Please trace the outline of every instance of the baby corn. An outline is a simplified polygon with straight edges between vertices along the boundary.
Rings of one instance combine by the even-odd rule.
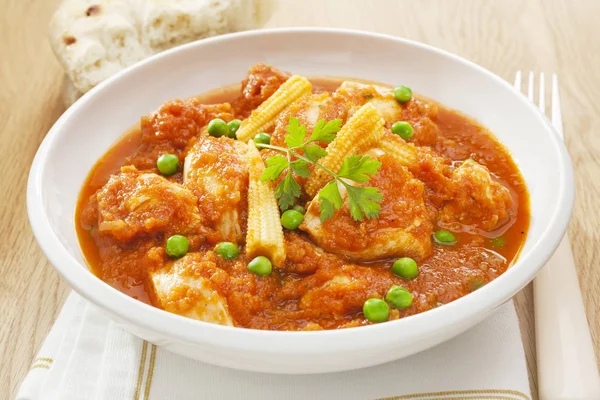
[[[357,154],[365,148],[379,141],[382,137],[384,133],[384,127],[385,121],[379,110],[371,104],[367,103],[358,110],[347,122],[338,133],[336,137],[328,146],[326,150],[328,154],[320,160],[320,164],[325,167],[334,172],[338,171],[346,157]],[[315,169],[312,173],[306,184],[305,189],[310,196],[314,196],[326,183],[332,179],[328,173],[320,169]]]
[[[312,89],[312,85],[306,78],[299,76],[292,76],[285,82],[266,100],[257,108],[255,109],[247,119],[243,121],[241,126],[237,132],[237,136],[238,140],[245,142],[251,139],[257,134],[273,126],[278,115],[300,97],[311,93]]]
[[[248,154],[250,167],[249,168],[248,211],[248,225],[246,241],[246,252],[248,256],[253,257],[262,255],[267,257],[276,266],[283,266],[286,257],[284,243],[283,230],[280,219],[279,210],[272,187],[270,182],[262,182],[260,178],[265,168],[264,163],[253,141],[249,141],[249,147]]]
[[[418,159],[418,153],[417,148],[412,145],[405,142],[401,139],[393,136],[389,136],[384,138],[381,142],[376,145],[376,148],[381,150],[392,157],[401,164],[408,167],[416,163]]]

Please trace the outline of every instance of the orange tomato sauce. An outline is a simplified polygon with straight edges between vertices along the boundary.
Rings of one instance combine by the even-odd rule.
[[[458,299],[501,275],[517,258],[525,239],[529,223],[529,198],[522,176],[507,150],[483,127],[467,117],[427,99],[417,97],[420,101],[434,104],[439,108],[435,121],[438,131],[436,141],[428,144],[433,151],[451,161],[460,161],[470,158],[486,166],[500,182],[510,190],[513,200],[513,208],[510,219],[491,232],[474,229],[463,229],[457,232],[456,227],[438,223],[434,229],[451,228],[459,241],[453,246],[433,245],[433,254],[419,262],[419,277],[406,281],[390,272],[393,260],[387,259],[364,263],[350,262],[342,257],[320,251],[302,231],[285,232],[287,258],[286,265],[269,276],[258,278],[247,270],[248,258],[243,254],[235,261],[226,261],[212,253],[212,246],[200,240],[193,243],[190,251],[203,252],[205,261],[212,266],[205,274],[212,284],[227,300],[229,310],[237,326],[260,329],[327,329],[358,326],[371,323],[362,316],[362,305],[367,298],[383,296],[392,285],[403,286],[413,294],[413,305],[403,310],[391,309],[390,319],[396,319],[427,310]],[[147,256],[148,248],[163,248],[165,237],[158,235],[124,245],[102,239],[94,227],[95,215],[89,210],[94,195],[122,166],[133,164],[141,170],[156,172],[154,165],[158,154],[171,152],[183,157],[194,135],[178,144],[166,146],[158,142],[154,145],[143,144],[141,125],[135,125],[93,167],[80,193],[75,218],[75,223],[82,251],[90,268],[98,277],[134,298],[151,304],[146,288],[146,275],[149,270],[162,267],[169,259],[159,250],[151,263],[137,261]],[[247,108],[234,109],[239,93],[239,84],[197,96],[197,104],[212,104],[231,102],[233,110],[218,110],[239,117],[246,116],[258,104],[244,103]],[[344,79],[338,78],[313,78],[312,82],[319,91],[334,91]],[[325,285],[341,275],[350,278],[351,289]],[[420,123],[418,114],[410,115],[410,108],[405,118],[417,127]],[[179,172],[168,180],[181,183],[183,178]],[[426,194],[434,205],[436,194],[430,191]],[[502,242],[499,246],[496,237],[501,237]],[[424,171],[411,171],[418,175]]]

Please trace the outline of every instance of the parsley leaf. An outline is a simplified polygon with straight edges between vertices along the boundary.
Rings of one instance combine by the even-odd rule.
[[[301,125],[300,124],[298,119],[294,117],[291,117],[287,126],[287,130],[288,134],[284,138],[286,143],[290,148],[294,148],[301,147],[303,143],[306,136],[306,127]]]
[[[308,178],[310,176],[310,172],[308,167],[308,163],[306,161],[298,159],[298,160],[293,161],[290,165],[295,173],[299,176],[304,178]]]
[[[341,119],[332,120],[328,122],[324,119],[320,119],[316,124],[310,137],[309,142],[313,142],[318,141],[322,142],[329,143],[334,140],[336,136],[335,134],[341,129],[342,123]]]
[[[324,222],[333,216],[336,210],[339,210],[343,204],[343,200],[340,194],[337,181],[333,180],[327,184],[320,190],[318,194],[318,198],[321,202],[319,208],[321,221]]]
[[[369,181],[369,175],[375,175],[382,163],[367,156],[357,155],[353,155],[344,159],[343,163],[338,173],[339,178],[346,178],[359,183],[363,183]]]
[[[327,155],[327,153],[325,149],[318,145],[307,145],[302,148],[304,152],[306,157],[312,162],[314,163],[319,159]]]
[[[371,187],[365,187],[346,185],[351,215],[356,221],[363,221],[363,212],[367,219],[375,218],[379,215],[380,205],[377,203],[382,201],[383,199],[377,188]]]
[[[376,174],[381,165],[380,161],[361,155],[355,155],[345,158],[337,174],[317,161],[327,155],[327,151],[314,142],[322,142],[328,143],[334,140],[341,127],[341,120],[335,120],[327,122],[323,119],[318,121],[311,135],[307,140],[306,127],[301,125],[298,119],[294,117],[290,117],[285,140],[288,147],[269,145],[262,146],[284,153],[287,157],[279,156],[273,156],[266,160],[266,167],[260,179],[264,182],[269,181],[275,181],[280,178],[281,174],[286,174],[276,187],[275,194],[281,209],[285,210],[294,205],[301,192],[301,188],[295,177],[309,178],[311,171],[308,164],[314,165],[334,178],[320,190],[316,197],[320,202],[319,208],[321,221],[325,221],[330,218],[343,206],[344,202],[339,189],[340,184],[346,188],[351,217],[357,221],[374,218],[379,215],[382,196],[376,187],[353,186],[349,181],[363,183],[369,181],[371,175]],[[304,154],[299,154],[300,148]]]
[[[275,196],[279,199],[278,203],[280,208],[284,211],[294,205],[296,198],[300,196],[300,192],[301,190],[300,186],[293,178],[290,170],[288,168],[288,172],[284,179],[280,182],[275,191]]]
[[[267,167],[264,171],[260,178],[261,182],[272,181],[277,180],[283,171],[288,167],[290,163],[285,157],[279,156],[273,156],[266,160]]]

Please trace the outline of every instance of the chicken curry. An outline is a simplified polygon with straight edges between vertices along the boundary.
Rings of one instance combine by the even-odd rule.
[[[356,80],[294,76],[260,63],[252,67],[242,84],[188,99],[168,101],[129,132],[96,163],[82,189],[76,213],[76,226],[81,246],[91,270],[103,281],[135,298],[172,313],[212,323],[256,329],[287,330],[316,330],[352,327],[398,319],[444,305],[482,287],[503,273],[519,254],[529,225],[529,201],[524,181],[509,153],[487,130],[470,119],[431,100],[416,95],[406,86],[393,87]]]

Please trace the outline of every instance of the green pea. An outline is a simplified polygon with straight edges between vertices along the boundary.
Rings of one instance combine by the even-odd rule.
[[[407,122],[403,121],[398,121],[393,124],[391,128],[392,133],[399,135],[402,139],[407,140],[408,140],[413,136],[414,130],[411,124]]]
[[[480,288],[485,285],[485,281],[482,278],[478,277],[474,277],[470,279],[468,283],[469,290],[472,292]]]
[[[406,289],[400,286],[392,286],[388,291],[385,298],[387,302],[391,304],[394,308],[403,309],[408,308],[412,304],[413,298],[412,294]]]
[[[394,89],[394,96],[397,101],[401,103],[405,103],[411,100],[412,96],[412,91],[409,87],[402,85],[403,86],[399,86]]]
[[[166,176],[170,176],[176,173],[178,169],[179,165],[179,159],[176,155],[172,154],[162,154],[158,159],[156,164],[159,171],[162,175]]]
[[[439,230],[434,233],[434,239],[436,243],[443,245],[452,245],[456,244],[457,240],[454,234],[447,230],[441,229],[443,230]]]
[[[392,266],[392,272],[397,275],[405,279],[413,279],[417,277],[419,273],[419,269],[417,264],[415,260],[411,258],[407,257],[397,259]]]
[[[174,235],[169,237],[166,243],[166,252],[170,257],[177,258],[183,257],[188,251],[189,247],[189,242],[187,238],[181,235]]]
[[[235,243],[229,242],[219,242],[215,247],[215,252],[219,254],[224,258],[228,260],[232,260],[238,257],[240,253],[239,247]]]
[[[231,138],[236,139],[237,138],[236,134],[241,125],[241,120],[237,119],[235,119],[227,123],[228,128],[228,132],[227,136]]]
[[[491,244],[494,248],[498,248],[497,249],[506,247],[506,241],[502,236],[490,239]]]
[[[271,274],[272,270],[272,265],[269,259],[263,256],[258,256],[251,261],[248,265],[248,269],[255,274],[261,276],[266,276]]]
[[[375,298],[371,298],[366,301],[363,306],[363,313],[366,319],[372,322],[383,322],[388,320],[389,314],[389,307],[387,303],[383,300]]]
[[[291,230],[297,229],[304,219],[304,215],[298,211],[291,209],[293,210],[288,210],[283,213],[281,217],[281,223],[284,228]]]
[[[229,130],[227,123],[223,120],[219,118],[214,118],[216,119],[211,120],[208,125],[208,131],[209,135],[216,137],[220,137],[228,134]]]
[[[256,144],[270,144],[271,138],[271,137],[269,134],[265,133],[258,133],[253,139]]]
[[[292,209],[304,215],[306,212],[305,208],[303,206],[299,205],[295,205]]]

